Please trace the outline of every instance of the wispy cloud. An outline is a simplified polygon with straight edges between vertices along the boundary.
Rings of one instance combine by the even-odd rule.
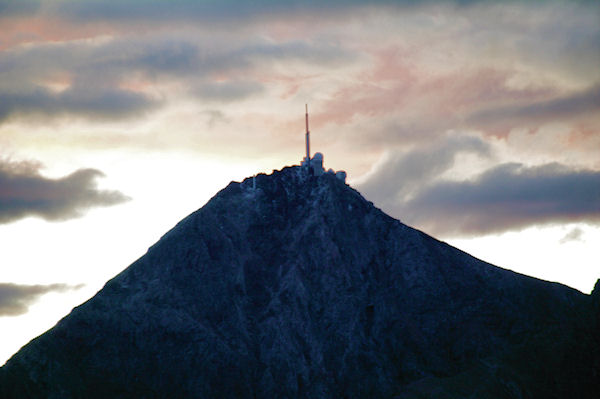
[[[43,295],[53,292],[61,293],[81,289],[83,285],[54,284],[46,285],[22,285],[11,283],[0,283],[0,317],[13,316],[21,315],[27,313],[29,307],[39,299]]]
[[[116,205],[130,199],[119,191],[100,190],[96,186],[96,179],[104,174],[96,169],[80,169],[64,177],[56,179],[48,178],[40,174],[41,165],[33,162],[14,162],[0,159],[0,223],[9,223],[30,216],[36,216],[51,221],[58,221],[81,216],[88,209],[94,207]]]
[[[244,99],[253,95],[260,94],[264,89],[262,85],[257,82],[247,81],[243,81],[233,80],[235,81],[216,82],[202,83],[194,91],[198,98],[209,101],[224,102],[231,102]]]
[[[583,241],[584,232],[581,228],[577,227],[575,227],[566,234],[565,235],[565,236],[561,238],[559,242],[562,244],[575,241]]]

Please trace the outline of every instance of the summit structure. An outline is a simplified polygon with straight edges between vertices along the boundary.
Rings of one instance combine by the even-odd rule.
[[[307,104],[305,104],[305,108],[306,114],[305,112],[306,131],[305,135],[306,147],[306,154],[305,159],[308,163],[309,167],[310,165],[310,134],[309,127],[308,112],[308,108]]]
[[[301,163],[302,168],[308,173],[315,176],[319,176],[325,173],[333,174],[339,179],[345,182],[346,178],[346,172],[342,170],[336,172],[330,168],[326,173],[323,164],[324,157],[322,153],[318,152],[311,159],[310,152],[310,135],[309,124],[308,107],[306,103],[305,108],[306,111],[305,116],[306,131],[305,136],[306,154]]]
[[[57,398],[120,398],[240,399],[267,398],[382,398],[597,399],[600,388],[600,282],[590,296],[559,284],[546,282],[493,266],[433,238],[385,214],[330,173],[310,177],[305,167],[295,166],[229,184],[201,208],[178,223],[142,256],[47,332],[26,345],[0,369],[0,399]]]

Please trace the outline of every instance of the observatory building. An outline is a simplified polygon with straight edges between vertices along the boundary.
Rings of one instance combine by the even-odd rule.
[[[308,114],[308,109],[306,104],[306,112],[305,116],[306,128],[305,138],[306,144],[306,154],[301,163],[302,168],[306,169],[308,173],[315,176],[319,176],[325,173],[334,174],[338,178],[344,182],[346,178],[346,171],[339,171],[335,172],[333,169],[329,169],[326,173],[323,166],[323,154],[319,152],[315,153],[311,159],[310,154],[310,136]]]

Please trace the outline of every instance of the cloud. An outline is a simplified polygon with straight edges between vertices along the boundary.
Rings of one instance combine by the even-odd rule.
[[[441,140],[424,148],[417,148],[412,151],[404,153],[392,152],[356,187],[368,198],[388,209],[394,209],[401,204],[420,187],[452,167],[457,156],[462,153],[468,153],[486,157],[490,156],[490,148],[488,144],[477,137],[469,136],[456,136]]]
[[[194,29],[190,31],[175,31],[169,35],[162,32],[143,35],[124,35],[98,40],[81,40],[59,43],[43,43],[4,51],[0,63],[0,76],[12,79],[2,81],[2,86],[18,88],[24,83],[30,84],[39,80],[50,80],[66,76],[85,87],[94,87],[103,82],[114,84],[122,82],[133,75],[140,74],[150,82],[162,78],[200,78],[216,74],[222,76],[229,72],[239,72],[243,75],[253,68],[272,66],[272,62],[294,61],[329,66],[352,60],[353,54],[334,43],[299,40],[275,41],[252,36],[216,34]]]
[[[557,163],[548,163],[536,166],[528,166],[518,163],[502,163],[474,175],[464,181],[453,178],[456,159],[461,154],[474,155],[484,162],[494,162],[495,157],[488,142],[473,136],[448,136],[432,144],[423,144],[407,152],[391,151],[366,175],[361,178],[356,184],[359,191],[383,210],[409,224],[438,236],[470,236],[516,230],[535,225],[582,222],[600,223],[600,171],[589,169],[580,169]],[[578,238],[573,231],[569,238]],[[459,165],[464,169],[466,165]]]
[[[177,0],[171,2],[126,0],[116,3],[97,0],[69,1],[45,1],[40,13],[26,21],[15,17],[11,36],[37,36],[6,48],[0,58],[0,122],[10,119],[17,128],[26,127],[48,136],[55,134],[39,123],[55,116],[63,123],[68,115],[91,121],[77,119],[78,131],[66,124],[60,124],[63,143],[107,143],[106,136],[92,137],[107,127],[93,122],[116,119],[115,128],[129,146],[143,148],[167,141],[160,135],[178,131],[167,140],[173,148],[187,147],[191,136],[230,142],[234,136],[277,138],[297,125],[292,109],[311,104],[311,122],[327,143],[362,153],[368,149],[372,158],[389,149],[392,157],[411,147],[435,140],[449,130],[476,130],[489,137],[516,126],[525,129],[549,121],[565,122],[558,128],[574,132],[565,145],[588,149],[599,124],[590,122],[591,112],[585,111],[586,101],[593,106],[596,72],[598,43],[597,4],[511,2],[506,4],[425,1],[406,7],[395,1],[288,2],[250,1],[201,2]],[[25,136],[4,122],[3,133],[16,136],[8,143],[19,147]],[[213,110],[228,117],[229,127],[217,122],[202,110]],[[139,134],[130,117],[144,116],[140,124],[149,134]],[[513,155],[528,146],[515,139],[510,144]],[[369,167],[370,160],[361,159],[360,172]],[[541,132],[535,139],[551,143]],[[359,159],[349,152],[348,163]],[[236,143],[254,145],[257,140]],[[563,110],[553,117],[552,110]],[[40,31],[39,22],[47,25]],[[577,153],[570,158],[581,160]]]
[[[210,109],[212,110],[206,110],[199,113],[204,116],[205,116],[207,120],[206,123],[210,129],[216,125],[220,123],[227,123],[231,121],[222,111],[218,110]]]
[[[61,293],[81,289],[83,285],[52,284],[48,285],[22,285],[11,283],[0,283],[0,317],[9,316],[17,316],[26,313],[30,305],[37,301],[41,295],[53,292]]]
[[[307,12],[340,12],[348,8],[364,7],[364,2],[357,0],[341,0],[324,2],[313,0],[299,2],[295,1],[249,0],[224,0],[216,2],[208,1],[178,0],[172,0],[166,3],[162,1],[151,1],[141,2],[137,0],[126,0],[115,3],[108,2],[104,0],[82,0],[75,2],[63,1],[54,9],[58,15],[65,16],[71,19],[85,21],[102,19],[113,20],[185,20],[194,19],[209,22],[220,22],[226,20],[250,19],[259,17],[278,16],[290,13]],[[403,5],[414,6],[416,2],[408,0],[378,0],[370,1],[370,5],[398,6]],[[470,3],[474,0],[457,0],[456,3]],[[426,0],[419,3],[429,3],[436,2]]]
[[[582,229],[578,227],[577,227],[575,228],[574,228],[565,235],[559,242],[559,243],[563,244],[568,242],[579,241],[583,241],[583,237],[584,233]]]
[[[0,61],[0,122],[16,116],[42,115],[46,118],[64,115],[73,115],[93,120],[123,119],[146,113],[188,95],[202,101],[234,102],[264,92],[264,82],[278,65],[305,65],[331,67],[353,58],[349,52],[331,43],[293,40],[278,42],[262,38],[237,36],[233,38],[186,31],[166,35],[162,33],[134,36],[119,36],[109,39],[36,44],[3,51]]]
[[[96,178],[103,176],[102,172],[94,169],[80,169],[67,176],[56,179],[47,178],[38,173],[42,165],[31,162],[13,162],[5,160],[0,160],[0,223],[9,223],[30,216],[37,216],[49,221],[59,221],[82,216],[83,212],[92,207],[117,205],[130,199],[119,191],[99,190],[96,186]]]
[[[542,124],[558,121],[570,121],[576,118],[597,116],[600,105],[600,84],[596,84],[583,90],[554,98],[549,100],[537,101],[532,101],[525,103],[517,103],[481,110],[476,112],[468,118],[468,122],[483,128],[498,126],[503,127],[507,134],[511,127],[537,127]]]
[[[600,223],[600,172],[592,170],[580,170],[554,163],[531,167],[516,163],[505,163],[490,169],[469,181],[443,181],[435,182],[424,188],[408,201],[397,205],[401,218],[432,233],[440,235],[474,235],[496,233],[511,230],[517,230],[533,225],[581,222]]]
[[[153,1],[122,0],[117,3],[104,0],[82,0],[74,1],[64,0],[56,2],[56,0],[46,0],[58,3],[54,10],[56,14],[80,21],[109,20],[136,20],[141,19],[154,21],[159,20],[186,20],[193,19],[205,22],[221,22],[225,20],[251,19],[261,16],[266,17],[270,16],[279,17],[286,14],[307,12],[322,13],[340,13],[348,9],[365,8],[365,2],[360,0],[334,0],[325,2],[316,0],[292,1],[252,0],[229,0],[213,1],[173,0],[166,2],[157,0]],[[381,0],[370,0],[366,5],[409,9],[421,6],[444,4],[466,6],[490,3],[485,0]],[[594,5],[594,0],[579,0],[578,3]]]
[[[21,0],[17,1],[13,0],[0,0],[0,17],[24,15],[35,13],[39,9],[41,1],[39,0]]]
[[[93,89],[73,88],[57,93],[39,87],[32,90],[24,90],[20,92],[0,92],[1,101],[0,106],[0,122],[15,116],[26,116],[33,115],[47,117],[57,117],[63,115],[75,115],[92,119],[101,119],[108,120],[132,117],[156,107],[159,102],[143,94],[125,90],[103,89]]]
[[[209,82],[203,83],[196,88],[194,92],[198,97],[204,100],[222,102],[231,102],[247,98],[253,95],[261,93],[264,89],[262,85],[257,82],[247,81],[227,81],[223,82]]]
[[[63,1],[54,9],[57,14],[75,20],[86,21],[102,19],[107,20],[135,20],[139,19],[150,20],[186,20],[194,18],[202,20],[219,20],[238,18],[247,18],[265,12],[269,5],[272,12],[276,12],[289,8],[286,2],[256,1],[252,2],[246,1],[224,1],[216,2],[181,0],[174,0],[167,3],[160,1],[141,2],[136,0],[121,1],[114,4],[101,0],[85,0],[74,2]]]

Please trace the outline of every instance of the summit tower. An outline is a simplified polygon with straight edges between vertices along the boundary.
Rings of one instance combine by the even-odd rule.
[[[319,152],[315,153],[313,158],[311,160],[310,153],[310,135],[309,124],[308,107],[305,103],[305,123],[306,129],[305,136],[306,154],[301,163],[301,166],[306,169],[308,173],[315,176],[319,176],[325,173],[330,173],[334,174],[341,180],[345,182],[346,176],[346,171],[338,171],[336,172],[332,169],[330,169],[326,172],[323,166],[323,154]]]
[[[306,158],[305,158],[309,167],[310,167],[310,134],[309,127],[308,112],[308,108],[306,103],[305,105],[305,117],[306,131],[305,135],[306,147]]]

